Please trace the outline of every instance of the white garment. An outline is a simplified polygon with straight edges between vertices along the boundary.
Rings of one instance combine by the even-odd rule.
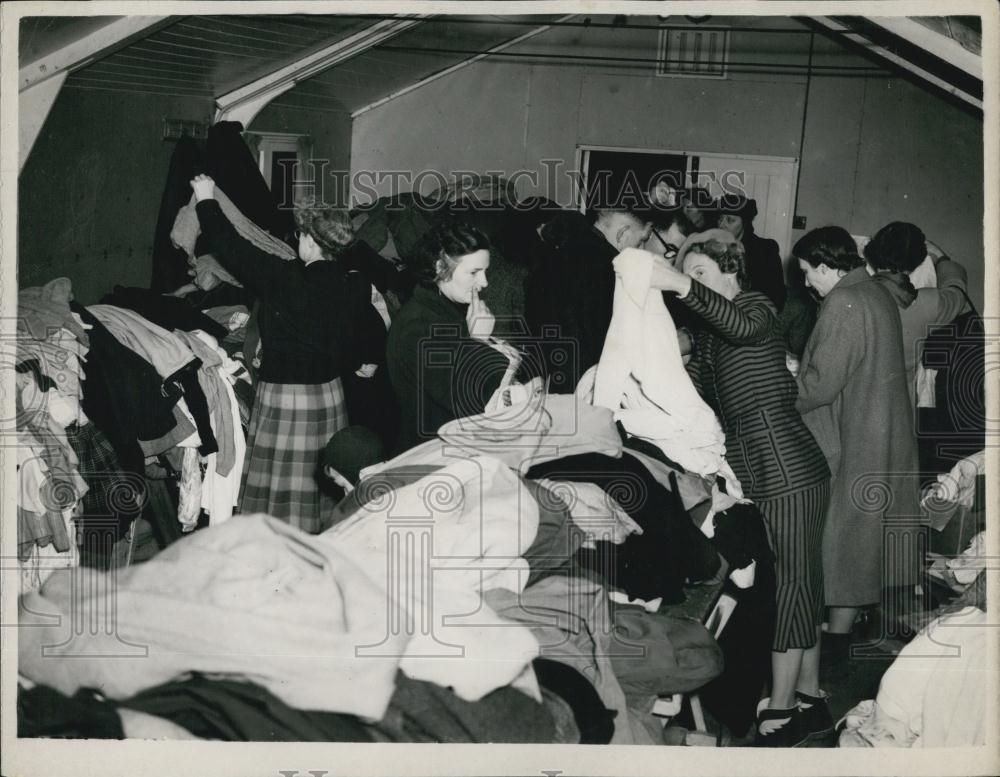
[[[573,522],[584,534],[587,541],[587,547],[594,547],[594,541],[606,541],[615,544],[622,544],[630,534],[642,534],[643,530],[622,508],[615,499],[594,483],[565,481],[554,481],[543,477],[536,482],[565,502]]]
[[[988,649],[986,629],[991,627],[983,611],[972,607],[934,620],[902,650],[882,679],[876,700],[863,702],[846,715],[847,726],[840,736],[839,747],[957,747],[982,745],[985,741],[986,693],[989,683],[986,657]]]
[[[233,419],[235,454],[233,466],[228,475],[220,475],[216,470],[217,453],[213,453],[206,457],[206,470],[203,481],[201,507],[210,517],[210,525],[217,525],[232,517],[234,508],[237,505],[246,451],[246,442],[241,425],[237,400],[232,385],[232,376],[228,374],[222,383],[229,398],[228,407]],[[213,419],[212,423],[214,432],[215,423]]]
[[[385,620],[406,624],[408,639],[399,668],[410,677],[452,688],[461,698],[473,701],[522,677],[525,666],[538,655],[538,642],[527,627],[502,619],[482,601],[481,591],[499,588],[521,593],[530,571],[522,554],[534,540],[538,526],[538,506],[516,474],[496,459],[482,457],[474,459],[444,459],[445,467],[389,494],[373,493],[363,509],[319,536],[367,570],[386,570]],[[532,696],[541,697],[530,675]]]
[[[735,486],[734,494],[742,495],[735,477],[725,461],[725,437],[716,416],[698,394],[684,367],[674,324],[659,291],[650,287],[655,254],[630,247],[614,258],[614,267],[617,275],[612,319],[594,380],[594,405],[610,408],[630,434],[650,441],[662,449],[666,456],[691,472],[704,476],[721,474]]]
[[[985,450],[976,453],[958,462],[949,473],[937,475],[937,482],[927,492],[921,502],[925,505],[931,500],[956,503],[968,507],[972,507],[975,495],[977,475],[985,474]]]

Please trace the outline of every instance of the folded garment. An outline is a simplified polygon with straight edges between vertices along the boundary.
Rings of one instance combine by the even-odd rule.
[[[89,344],[88,337],[82,325],[72,316],[69,304],[73,298],[70,278],[57,278],[40,287],[32,287],[20,290],[18,294],[18,317],[19,327],[33,339],[42,341],[50,338],[54,331],[63,328],[69,330],[84,346]]]
[[[549,659],[539,658],[532,663],[542,690],[556,695],[565,701],[572,711],[579,736],[578,743],[583,744],[609,744],[614,734],[616,712],[605,707],[593,685],[576,669],[565,663]]]

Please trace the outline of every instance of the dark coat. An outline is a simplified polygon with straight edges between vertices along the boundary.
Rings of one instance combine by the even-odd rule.
[[[544,342],[551,393],[572,393],[584,372],[599,362],[612,315],[615,281],[612,262],[618,252],[600,233],[589,225],[581,214],[568,212],[557,215],[543,228],[543,238],[550,247],[550,252],[544,256],[525,281],[526,316],[533,336]]]
[[[906,380],[900,319],[894,299],[862,266],[845,275],[822,301],[816,326],[803,354],[798,381],[799,396],[796,405],[824,453],[833,474],[830,501],[824,533],[824,564],[826,603],[833,606],[862,606],[879,602],[885,569],[885,585],[908,583],[914,560],[896,556],[889,565],[883,558],[885,532],[901,533],[900,519],[918,516],[917,450]]]
[[[830,474],[823,454],[795,407],[797,392],[795,381],[786,366],[784,343],[775,333],[776,318],[773,306],[762,293],[751,291],[742,292],[730,301],[694,280],[689,293],[682,301],[706,323],[696,342],[696,349],[688,369],[697,388],[719,417],[726,435],[726,457],[742,486],[746,497],[754,500],[771,499],[822,483]]]
[[[776,241],[761,237],[752,232],[745,232],[741,239],[746,253],[746,267],[750,290],[762,292],[770,299],[779,312],[783,309],[786,297],[786,285],[779,247]]]
[[[435,436],[442,425],[454,419],[482,413],[487,402],[499,386],[509,364],[504,356],[489,346],[471,337],[466,322],[467,305],[452,302],[435,287],[420,285],[392,322],[387,340],[386,357],[390,380],[401,412],[400,429],[396,452],[401,453]]]

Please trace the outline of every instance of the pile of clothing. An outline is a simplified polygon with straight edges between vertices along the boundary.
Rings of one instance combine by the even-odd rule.
[[[20,291],[17,339],[19,461],[19,543],[23,561],[37,568],[39,547],[65,554],[66,562],[107,567],[114,543],[126,534],[134,519],[145,512],[164,543],[197,525],[202,512],[216,524],[232,516],[238,495],[246,445],[244,428],[247,414],[235,392],[241,382],[249,389],[247,372],[218,345],[229,330],[183,300],[140,289],[117,287],[98,304],[84,307],[73,300],[69,279],[55,279],[43,287]],[[177,485],[169,489],[155,474],[167,472]],[[38,587],[42,572],[35,572],[28,588]],[[158,487],[166,490],[168,499],[156,499]]]
[[[150,560],[116,575],[89,569],[83,590],[117,595],[85,595],[75,603],[75,617],[102,618],[113,602],[117,616],[108,632],[67,636],[74,586],[68,573],[56,574],[21,601],[21,623],[31,623],[19,642],[21,736],[179,736],[229,740],[660,743],[662,727],[651,711],[659,696],[701,688],[724,670],[721,649],[699,620],[672,614],[665,602],[682,600],[684,584],[713,577],[719,568],[719,554],[673,495],[624,447],[609,410],[581,402],[573,395],[535,395],[528,405],[455,421],[441,430],[440,437],[366,472],[358,486],[341,502],[324,533],[312,536],[266,516],[245,516],[186,536]],[[41,645],[57,645],[65,660],[42,659]]]

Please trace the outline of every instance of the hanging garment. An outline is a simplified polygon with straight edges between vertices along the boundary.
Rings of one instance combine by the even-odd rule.
[[[238,121],[221,121],[209,128],[206,144],[210,175],[224,191],[230,192],[234,204],[251,221],[277,238],[284,239],[291,236],[295,228],[291,207],[292,203],[280,203],[276,194],[272,192],[260,171],[257,162],[243,137],[245,127]]]
[[[159,293],[172,291],[189,282],[186,251],[173,245],[170,236],[178,211],[190,200],[191,192],[190,182],[197,174],[209,171],[204,155],[204,146],[188,136],[182,136],[177,142],[172,154],[158,213],[153,239],[151,289]]]
[[[290,262],[298,259],[297,253],[286,243],[263,230],[241,213],[223,189],[217,185],[214,194],[214,200],[219,206],[227,221],[242,238],[264,253]],[[186,250],[190,257],[196,254],[196,242],[202,231],[196,207],[197,199],[192,194],[189,203],[179,210],[171,234],[171,239]],[[206,247],[211,250],[210,244]]]
[[[690,472],[704,476],[723,475],[733,496],[742,497],[742,491],[724,459],[725,438],[714,413],[699,396],[683,365],[674,326],[659,291],[650,288],[654,254],[636,249],[626,249],[613,260],[617,276],[612,319],[594,378],[594,404],[611,409],[630,434],[652,441],[672,460],[677,462]]]

